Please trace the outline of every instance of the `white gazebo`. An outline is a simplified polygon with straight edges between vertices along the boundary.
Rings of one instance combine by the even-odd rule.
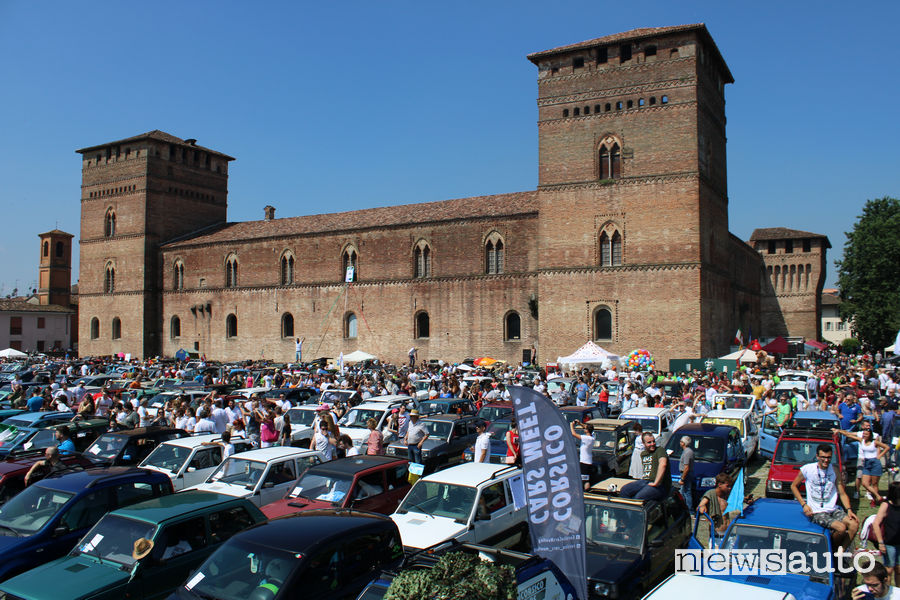
[[[351,364],[361,362],[367,360],[375,359],[377,357],[375,356],[360,350],[357,350],[353,352],[343,356],[343,360],[345,364]]]
[[[589,341],[573,353],[567,356],[557,358],[557,364],[570,366],[596,364],[603,364],[609,362],[615,362],[619,360],[618,356],[607,351],[591,341]]]
[[[27,354],[18,350],[12,348],[8,348],[0,351],[0,358],[20,358],[27,357]]]
[[[742,363],[753,363],[757,362],[757,356],[754,351],[747,349],[742,349],[718,358],[722,360],[730,360],[739,361]]]

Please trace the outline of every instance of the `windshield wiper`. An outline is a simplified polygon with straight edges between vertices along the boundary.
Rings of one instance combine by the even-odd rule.
[[[20,532],[10,527],[4,525],[0,525],[0,530],[5,530],[11,532],[14,537],[20,537]]]
[[[420,513],[433,519],[436,518],[432,514],[425,512],[423,508],[418,504],[413,504],[409,506],[411,507],[410,508],[418,508]],[[408,507],[407,509],[406,507],[405,512],[409,512],[409,511]]]

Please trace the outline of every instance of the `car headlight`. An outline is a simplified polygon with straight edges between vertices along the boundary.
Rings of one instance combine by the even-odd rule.
[[[776,480],[769,480],[767,483],[769,489],[774,490],[782,490],[782,481]]]
[[[701,479],[701,484],[700,482],[701,487],[715,487],[716,483],[715,482],[715,478],[713,477],[706,477]]]
[[[613,584],[602,582],[598,582],[594,584],[593,589],[594,594],[602,597],[611,598],[617,598],[617,592],[615,584]]]
[[[423,449],[422,452],[422,457],[425,458],[429,457],[430,456],[432,451],[429,449]]]
[[[469,452],[467,452],[463,454],[463,460],[471,462],[474,458],[473,454]]]
[[[388,447],[386,450],[386,454],[392,456],[396,456],[397,452],[396,448],[392,447]]]

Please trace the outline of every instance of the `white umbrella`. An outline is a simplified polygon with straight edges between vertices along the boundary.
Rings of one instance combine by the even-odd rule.
[[[722,360],[740,360],[741,363],[755,363],[757,359],[756,353],[748,349],[743,349],[721,357],[718,357]]]
[[[377,357],[375,356],[360,350],[358,350],[343,356],[343,362],[347,364],[351,364],[361,362],[367,360],[375,359]]]
[[[0,358],[19,358],[26,357],[27,354],[18,350],[11,348],[7,348],[7,349],[0,351]]]

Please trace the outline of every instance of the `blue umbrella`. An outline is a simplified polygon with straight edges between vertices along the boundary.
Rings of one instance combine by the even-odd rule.
[[[744,483],[744,471],[742,468],[737,475],[731,492],[728,498],[727,504],[725,512],[738,511],[743,517]]]

